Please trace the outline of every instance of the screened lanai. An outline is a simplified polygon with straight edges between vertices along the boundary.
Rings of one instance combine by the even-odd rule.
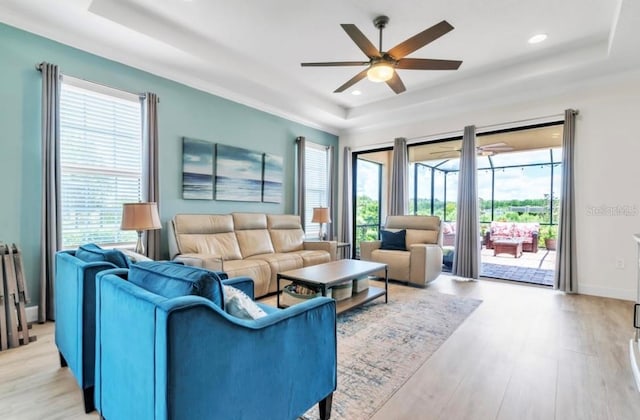
[[[551,285],[555,266],[555,249],[552,241],[544,240],[556,238],[561,179],[562,152],[560,147],[562,128],[561,124],[479,136],[477,140],[478,187],[480,212],[482,251],[482,275],[486,276]],[[455,234],[456,207],[461,139],[452,139],[445,141],[409,146],[409,214],[438,215],[444,222],[443,232]],[[512,226],[523,227],[538,226],[537,246],[530,248],[516,257],[509,254],[496,254],[487,233],[491,234],[492,226],[499,227],[508,222]],[[445,234],[444,245],[450,248],[455,241]],[[449,253],[456,251],[448,249]]]

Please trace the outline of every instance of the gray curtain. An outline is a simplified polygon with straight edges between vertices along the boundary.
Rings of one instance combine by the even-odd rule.
[[[59,115],[60,81],[59,68],[55,65],[41,62],[39,69],[42,74],[42,114],[41,118],[43,170],[42,175],[42,197],[41,204],[42,208],[41,227],[41,258],[40,297],[38,309],[38,322],[44,322],[48,320],[54,320],[54,292],[55,254],[61,247],[61,240],[58,228],[61,224],[60,204],[58,194],[60,183],[60,122]]]
[[[560,202],[560,210],[557,243],[556,266],[554,287],[565,292],[578,293],[575,222],[575,201],[574,178],[574,155],[575,133],[575,122],[578,111],[568,108],[565,112],[562,151],[562,184]]]
[[[143,200],[149,202],[156,202],[160,212],[159,193],[158,166],[158,127],[157,110],[158,98],[156,94],[152,93],[147,93],[143,99],[143,132],[144,146],[145,150],[143,155],[144,163],[143,167],[146,171],[143,176]],[[161,230],[150,230],[145,232],[145,247],[148,257],[154,260],[160,260]]]
[[[479,228],[479,212],[477,178],[476,141],[475,126],[466,126],[464,132],[460,162],[457,202],[457,214],[456,218],[457,230],[455,242],[455,251],[452,269],[453,274],[464,278],[479,279],[480,263]]]
[[[343,153],[343,171],[342,194],[341,229],[339,238],[342,242],[351,243],[352,241],[351,234],[352,236],[352,195],[351,191],[352,183],[352,157],[351,148],[345,146]]]
[[[330,213],[331,222],[327,225],[327,240],[335,240],[335,227],[334,229],[336,218],[336,208],[335,204],[334,195],[335,186],[337,182],[337,176],[335,168],[335,163],[334,154],[335,150],[333,146],[328,146],[327,149],[328,158],[329,178],[328,194],[327,205],[329,207]]]
[[[406,138],[396,138],[394,142],[393,155],[393,159],[391,177],[389,211],[389,215],[405,215],[407,211],[407,199],[408,181],[407,177],[408,165]]]
[[[300,216],[303,229],[305,229],[305,185],[306,187],[305,178],[305,160],[306,138],[301,136],[296,139],[297,149],[297,182],[296,189],[297,195],[296,199],[297,203],[297,212]]]

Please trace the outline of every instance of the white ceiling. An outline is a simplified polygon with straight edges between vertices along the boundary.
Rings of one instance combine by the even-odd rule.
[[[640,6],[638,0],[539,0],[526,2],[514,0],[395,0],[328,0],[315,2],[296,0],[0,0],[0,21],[55,40],[260,109],[337,133],[411,120],[443,108],[494,101],[496,96],[516,96],[543,86],[547,89],[585,82],[603,75],[640,67],[636,41],[640,38]],[[461,59],[463,63],[458,71],[428,71],[398,70],[408,90],[397,96],[384,84],[375,84],[365,79],[343,93],[335,94],[334,90],[358,72],[358,67],[301,68],[300,62],[367,60],[364,55],[340,27],[340,23],[353,23],[377,46],[378,34],[371,21],[381,13],[389,16],[390,22],[384,32],[383,46],[386,50],[442,20],[447,20],[455,29],[409,56],[420,58]],[[549,34],[547,41],[530,46],[526,39],[540,31]],[[355,89],[362,91],[360,97],[350,94]]]

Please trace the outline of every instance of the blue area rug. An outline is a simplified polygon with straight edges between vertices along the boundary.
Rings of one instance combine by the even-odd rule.
[[[439,347],[480,304],[479,300],[448,295],[426,289],[400,286],[390,291],[389,303],[385,304],[383,298],[339,315],[337,320],[338,340],[338,387],[333,397],[332,419],[358,420],[370,418]],[[317,405],[304,414],[303,419],[319,419]]]

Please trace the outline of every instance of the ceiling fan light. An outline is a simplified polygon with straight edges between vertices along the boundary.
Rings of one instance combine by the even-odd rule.
[[[370,81],[375,82],[385,82],[389,80],[393,77],[394,72],[394,68],[388,63],[376,63],[378,64],[373,64],[367,72],[367,77]]]

